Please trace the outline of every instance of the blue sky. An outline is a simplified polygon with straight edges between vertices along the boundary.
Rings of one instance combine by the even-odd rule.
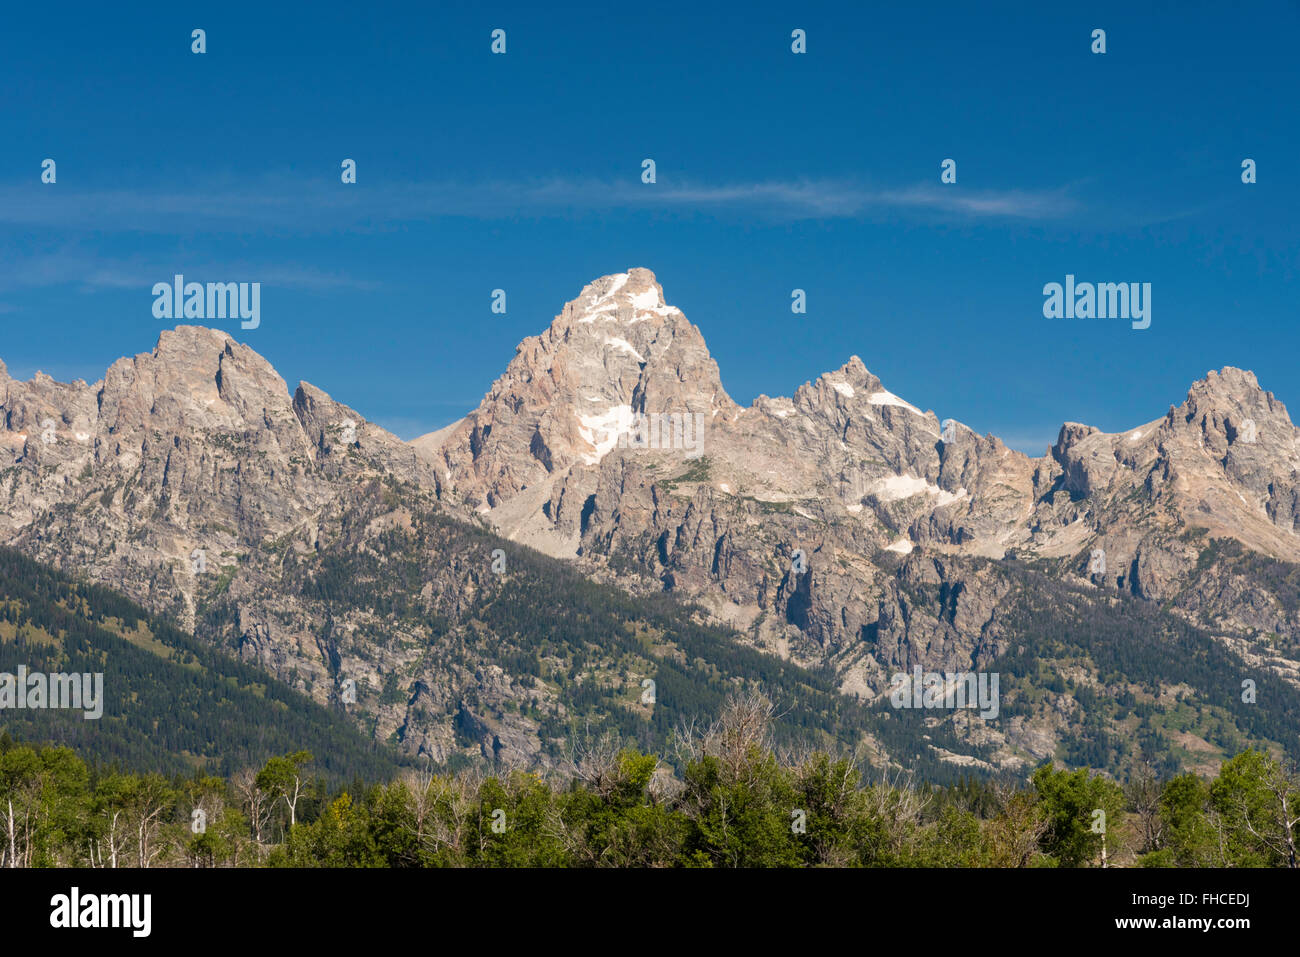
[[[0,38],[0,354],[14,375],[98,378],[116,356],[150,350],[165,324],[153,316],[151,286],[179,272],[196,281],[261,281],[261,328],[211,321],[266,355],[291,385],[305,378],[405,438],[442,426],[473,408],[525,336],[539,333],[591,278],[639,265],[655,270],[669,300],[701,328],[734,399],[785,394],[855,355],[907,400],[1039,455],[1065,419],[1116,431],[1159,416],[1210,368],[1245,366],[1292,408],[1300,407],[1300,225],[1298,4],[1143,4],[734,4],[319,4],[294,10],[243,4],[11,5]],[[1121,320],[1045,320],[1042,287],[1070,273],[1082,281],[1152,283],[1152,327],[1138,332]],[[808,314],[790,313],[791,289],[807,290]],[[340,183],[342,159],[357,160],[358,184]],[[489,311],[494,287],[508,291],[507,315]],[[492,29],[507,30],[507,54],[490,54]],[[207,30],[207,53],[190,53],[192,28]],[[939,183],[944,158],[957,160],[957,184]],[[792,29],[807,31],[808,53],[790,53]],[[1107,54],[1090,53],[1092,29],[1106,29]],[[57,184],[39,182],[44,158],[57,161]],[[1242,159],[1257,161],[1258,183],[1241,183]],[[656,160],[657,183],[641,184],[641,161]]]

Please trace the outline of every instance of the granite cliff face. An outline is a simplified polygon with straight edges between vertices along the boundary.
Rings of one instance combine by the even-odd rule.
[[[1033,459],[893,395],[856,357],[785,398],[760,397],[744,409],[727,396],[697,329],[663,299],[652,273],[635,269],[597,280],[567,305],[544,335],[527,341],[478,408],[453,429],[414,444],[444,475],[454,495],[508,536],[597,569],[635,570],[667,588],[699,599],[761,646],[812,665],[830,659],[844,676],[845,689],[870,694],[887,672],[917,663],[970,667],[1006,587],[995,574],[967,571],[973,558],[1051,561],[1062,575],[1266,633],[1297,636],[1295,612],[1259,590],[1244,608],[1217,594],[1250,591],[1225,568],[1222,579],[1188,591],[1208,542],[1226,537],[1269,559],[1300,562],[1298,433],[1281,402],[1240,369],[1211,372],[1162,418],[1119,435],[1068,422],[1048,455]],[[700,448],[636,441],[636,415],[685,417],[704,414]],[[951,582],[957,592],[953,618],[909,613],[904,588],[909,575]]]
[[[666,300],[652,272],[633,269],[589,283],[541,335],[527,339],[476,409],[458,423],[408,445],[305,382],[293,394],[265,360],[224,333],[190,326],[162,333],[153,352],[117,361],[98,383],[13,380],[0,368],[0,539],[64,570],[116,588],[260,665],[322,701],[337,701],[348,678],[373,691],[363,719],[370,733],[440,759],[493,746],[536,759],[539,710],[558,708],[555,689],[513,675],[487,651],[470,661],[444,643],[463,640],[491,577],[484,557],[457,555],[451,537],[429,533],[429,514],[499,533],[636,594],[668,591],[697,602],[750,646],[808,667],[831,669],[843,693],[876,702],[893,674],[919,664],[938,671],[980,669],[1024,646],[1026,626],[1017,614],[1028,570],[1100,605],[1137,601],[1209,630],[1238,659],[1294,682],[1300,657],[1300,437],[1283,404],[1241,369],[1211,372],[1163,417],[1117,435],[1069,422],[1046,455],[1033,459],[894,395],[856,356],[785,398],[760,397],[744,408],[728,397],[699,329]],[[452,624],[442,631],[401,621],[391,602],[329,602],[327,567],[342,558],[396,568],[403,535],[425,550],[403,586],[427,613]],[[1014,725],[964,729],[1000,763],[1014,765],[1052,753],[1078,702],[1063,701]]]
[[[116,361],[100,382],[60,384],[39,373],[30,383],[11,380],[0,366],[0,444],[7,460],[0,462],[1,537],[56,567],[111,585],[149,606],[174,612],[188,628],[194,625],[197,565],[218,567],[222,558],[262,546],[312,525],[313,517],[363,476],[384,474],[437,487],[432,471],[407,445],[305,382],[292,398],[275,370],[250,348],[215,330],[185,326],[162,333],[153,352]]]

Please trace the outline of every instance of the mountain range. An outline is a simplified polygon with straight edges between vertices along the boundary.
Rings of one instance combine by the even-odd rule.
[[[706,709],[729,686],[775,682],[799,712],[789,731],[829,735],[896,765],[1020,773],[1048,757],[1120,771],[1138,761],[1207,769],[1247,741],[1294,751],[1300,717],[1300,435],[1282,402],[1241,369],[1210,371],[1165,413],[1119,434],[1068,421],[1042,457],[1030,457],[891,393],[857,356],[785,397],[760,396],[745,408],[729,397],[700,330],[668,302],[650,270],[635,268],[589,282],[540,335],[525,339],[476,409],[449,427],[406,443],[305,381],[292,392],[267,361],[225,332],[188,325],[162,332],[153,351],[115,361],[99,382],[13,381],[0,361],[0,542],[75,578],[113,589],[321,703],[347,712],[366,735],[439,762],[477,758],[563,766],[565,742],[599,724],[661,737],[695,705]],[[910,720],[888,706],[891,677],[919,666],[929,672],[999,671],[1004,705],[995,721],[942,712]]]

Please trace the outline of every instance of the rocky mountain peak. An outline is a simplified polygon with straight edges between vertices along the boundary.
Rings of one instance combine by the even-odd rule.
[[[183,362],[205,351],[223,350],[227,344],[234,341],[228,334],[220,330],[195,325],[182,325],[169,329],[163,329],[160,333],[152,355],[161,360]]]
[[[115,434],[141,428],[172,430],[190,428],[242,430],[292,416],[287,385],[267,360],[249,347],[236,342],[224,332],[197,326],[182,326],[161,332],[153,351],[118,360],[107,370],[99,395],[99,420]]]
[[[1255,375],[1252,371],[1227,366],[1218,371],[1211,370],[1202,378],[1193,383],[1189,390],[1189,396],[1200,394],[1213,394],[1228,397],[1242,398],[1262,392]]]
[[[863,392],[863,398],[883,392],[883,386],[879,378],[870,373],[860,358],[854,355],[838,369],[824,373],[814,382],[805,384],[795,391],[794,401],[796,405],[815,404],[826,398],[844,405],[843,400],[853,399]],[[842,400],[835,400],[834,395],[841,396]]]
[[[1227,423],[1227,427],[1236,430],[1246,418],[1285,421],[1287,427],[1291,424],[1284,405],[1271,394],[1261,389],[1253,372],[1232,367],[1226,367],[1217,372],[1212,370],[1190,387],[1185,402],[1175,412],[1175,418],[1187,423]]]
[[[916,465],[918,455],[928,461],[921,469],[931,469],[938,463],[933,446],[939,434],[939,422],[933,413],[924,411],[886,389],[879,378],[870,372],[860,358],[854,354],[843,366],[799,387],[792,400],[796,410],[830,426],[836,436],[853,447],[882,449],[899,441],[910,447],[910,451],[900,457],[892,454],[883,457],[900,469],[905,462]]]
[[[667,304],[654,274],[649,269],[634,268],[589,282],[576,299],[567,303],[542,335],[527,338],[517,347],[516,355],[474,412],[449,432],[432,452],[458,480],[459,490],[472,502],[486,507],[577,465],[594,465],[615,448],[638,414],[705,415],[738,411],[721,384],[718,368],[699,331],[678,308]],[[428,455],[430,443],[416,445]]]
[[[259,548],[269,539],[310,529],[321,510],[346,499],[365,478],[384,475],[436,492],[436,477],[410,446],[304,382],[292,402],[284,381],[264,357],[222,332],[194,325],[161,332],[154,350],[115,361],[99,383],[59,383],[42,375],[25,382],[5,381],[0,391],[0,497],[10,503],[0,514],[0,541],[27,546],[49,561],[114,584],[136,598],[175,606],[183,618],[191,615],[200,580],[191,569],[191,555],[200,548],[213,560]]]
[[[231,606],[219,637],[246,660],[262,664],[324,701],[335,687],[341,662],[378,689],[392,673],[426,688],[454,682],[444,665],[359,639],[322,642],[318,612],[284,584],[324,549],[361,555],[435,498],[459,519],[475,509],[503,536],[573,560],[591,576],[676,591],[742,630],[745,642],[799,663],[835,669],[845,691],[869,696],[887,685],[889,671],[916,662],[957,668],[986,659],[1008,632],[999,611],[1024,580],[969,558],[1033,558],[1068,582],[1170,604],[1190,617],[1227,610],[1228,624],[1293,639],[1300,629],[1294,606],[1228,568],[1203,582],[1214,539],[1230,536],[1265,556],[1300,562],[1300,438],[1282,405],[1243,369],[1211,371],[1170,414],[1117,434],[1067,421],[1046,458],[1030,459],[992,437],[953,427],[888,390],[857,356],[798,388],[792,398],[759,398],[743,412],[728,398],[700,331],[671,304],[651,271],[634,268],[589,282],[537,336],[527,338],[473,413],[427,442],[403,443],[307,381],[289,391],[267,360],[222,332],[189,325],[163,331],[153,351],[117,361],[95,385],[59,383],[42,374],[18,383],[0,369],[0,540],[192,622],[217,594]],[[436,576],[423,587],[459,603],[477,580]],[[423,705],[389,709],[383,736],[404,712],[414,741],[428,728]],[[619,442],[641,412],[666,417],[637,444]],[[375,609],[349,624],[371,635]],[[1105,573],[1089,574],[1095,552],[1103,552]],[[448,564],[470,563],[459,544]]]
[[[561,325],[594,321],[598,318],[629,323],[645,321],[653,317],[663,318],[682,315],[678,308],[666,305],[662,287],[651,270],[635,266],[626,272],[607,275],[586,284],[577,298],[568,303],[554,321]]]
[[[1180,445],[1187,449],[1203,449],[1217,458],[1249,455],[1252,469],[1258,472],[1265,463],[1256,460],[1266,453],[1272,457],[1266,472],[1281,468],[1284,475],[1295,467],[1298,434],[1283,403],[1272,394],[1261,389],[1254,373],[1226,366],[1219,372],[1212,371],[1192,385],[1183,404],[1170,409],[1159,432],[1170,446]],[[1230,471],[1234,470],[1231,462],[1225,462]]]
[[[1050,448],[1053,456],[1060,462],[1071,449],[1090,436],[1101,433],[1101,430],[1096,427],[1082,423],[1074,422],[1066,422],[1061,425],[1056,444]]]

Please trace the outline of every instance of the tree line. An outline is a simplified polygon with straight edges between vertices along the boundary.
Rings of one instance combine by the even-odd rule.
[[[773,706],[753,694],[731,698],[717,720],[703,728],[684,727],[675,735],[670,756],[651,755],[608,736],[575,747],[572,776],[548,777],[536,771],[482,766],[452,772],[409,768],[387,781],[332,785],[312,773],[314,758],[306,750],[284,755],[224,778],[200,773],[175,777],[96,770],[66,747],[30,747],[0,735],[0,866],[177,867],[918,867],[1294,867],[1300,775],[1268,753],[1249,749],[1224,763],[1213,780],[1186,773],[1161,780],[1149,771],[1134,773],[1124,786],[1101,774],[1042,764],[1022,786],[970,779],[946,788],[915,783],[903,772],[873,769],[847,755],[783,749],[772,741]]]

